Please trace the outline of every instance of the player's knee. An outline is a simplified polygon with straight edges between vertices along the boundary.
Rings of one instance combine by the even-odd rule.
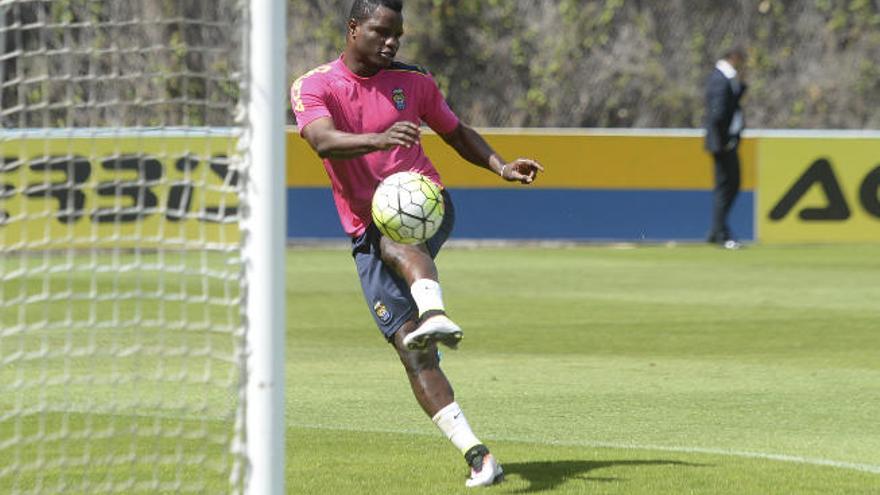
[[[439,360],[437,356],[437,352],[436,347],[432,345],[427,349],[420,351],[414,351],[406,349],[399,352],[400,359],[408,375],[417,375],[422,372],[428,370],[439,369]]]
[[[433,344],[424,350],[409,350],[403,343],[403,337],[408,333],[416,328],[416,322],[408,322],[396,333],[393,339],[393,344],[405,369],[408,374],[417,374],[422,371],[430,369],[435,369],[439,367],[439,360],[436,347]]]
[[[381,257],[384,263],[390,266],[399,273],[409,270],[413,271],[422,276],[422,272],[429,274],[435,272],[432,259],[426,249],[423,245],[407,245],[396,243],[385,237],[380,240],[381,246]]]
[[[401,267],[404,266],[405,260],[403,254],[399,248],[385,238],[383,238],[381,244],[381,258],[383,262],[394,270],[394,271],[399,273]]]

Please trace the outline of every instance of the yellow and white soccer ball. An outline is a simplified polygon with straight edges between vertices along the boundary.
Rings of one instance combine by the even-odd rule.
[[[375,224],[382,234],[396,242],[407,244],[415,244],[427,241],[436,233],[442,222],[444,214],[444,203],[440,187],[428,177],[416,172],[408,171],[393,174],[383,179],[374,193],[372,204],[372,217]]]

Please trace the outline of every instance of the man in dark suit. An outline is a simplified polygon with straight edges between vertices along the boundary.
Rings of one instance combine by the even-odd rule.
[[[714,160],[715,174],[714,198],[712,225],[707,241],[729,249],[736,249],[741,246],[732,235],[727,220],[729,213],[740,188],[740,163],[738,153],[740,136],[745,124],[739,101],[747,89],[742,74],[747,57],[745,49],[739,46],[726,51],[717,63],[707,79],[705,92],[706,104],[705,129],[705,149],[712,154]]]

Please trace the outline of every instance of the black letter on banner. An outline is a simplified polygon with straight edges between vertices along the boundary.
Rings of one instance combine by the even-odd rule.
[[[224,181],[220,192],[227,194],[236,192],[236,188],[239,180],[239,171],[230,168],[228,158],[224,155],[218,155],[213,157],[209,165],[211,170]],[[205,221],[220,222],[225,219],[237,215],[238,210],[237,206],[229,206],[224,202],[218,207],[205,207]]]
[[[20,168],[21,162],[15,157],[3,157],[0,163],[0,173],[10,173],[15,171]],[[0,202],[14,196],[16,189],[15,185],[10,183],[0,183]],[[0,225],[7,224],[10,214],[5,210],[0,210]]]
[[[34,171],[60,171],[66,174],[66,181],[51,183],[47,182],[27,185],[24,192],[27,197],[55,197],[59,203],[59,210],[56,216],[59,222],[68,224],[76,221],[84,215],[85,195],[81,190],[90,176],[91,170],[91,164],[86,158],[75,156],[66,156],[64,157],[49,157],[47,161],[35,161],[30,164],[30,169]]]
[[[184,219],[186,215],[190,210],[194,188],[192,176],[199,163],[195,157],[189,156],[185,156],[178,159],[175,165],[176,169],[184,173],[184,180],[174,182],[169,191],[168,205],[167,207],[166,218],[171,221],[179,221]]]
[[[828,206],[821,208],[805,208],[800,211],[799,217],[804,220],[844,220],[850,217],[850,210],[844,197],[829,160],[819,159],[813,163],[795,183],[771,211],[769,215],[769,219],[778,221],[785,217],[790,211],[815,183],[821,185],[828,200]]]
[[[132,170],[137,172],[137,178],[133,180],[115,180],[98,183],[97,192],[99,196],[109,196],[118,198],[124,196],[131,198],[130,204],[124,206],[119,201],[111,208],[98,208],[92,215],[93,220],[99,222],[132,222],[153,213],[158,204],[158,198],[150,189],[162,177],[162,163],[155,158],[142,155],[123,156],[104,159],[101,164],[104,169],[118,172]]]
[[[860,189],[860,199],[863,206],[867,212],[876,217],[880,218],[880,190],[880,164],[865,176]]]

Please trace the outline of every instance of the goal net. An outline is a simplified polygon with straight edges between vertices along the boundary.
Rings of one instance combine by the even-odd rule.
[[[246,44],[247,2],[238,0],[122,1],[92,0],[0,0],[0,493],[237,493],[243,489],[244,326],[240,213],[247,201],[240,191],[247,171],[237,146],[245,133],[247,83]]]

